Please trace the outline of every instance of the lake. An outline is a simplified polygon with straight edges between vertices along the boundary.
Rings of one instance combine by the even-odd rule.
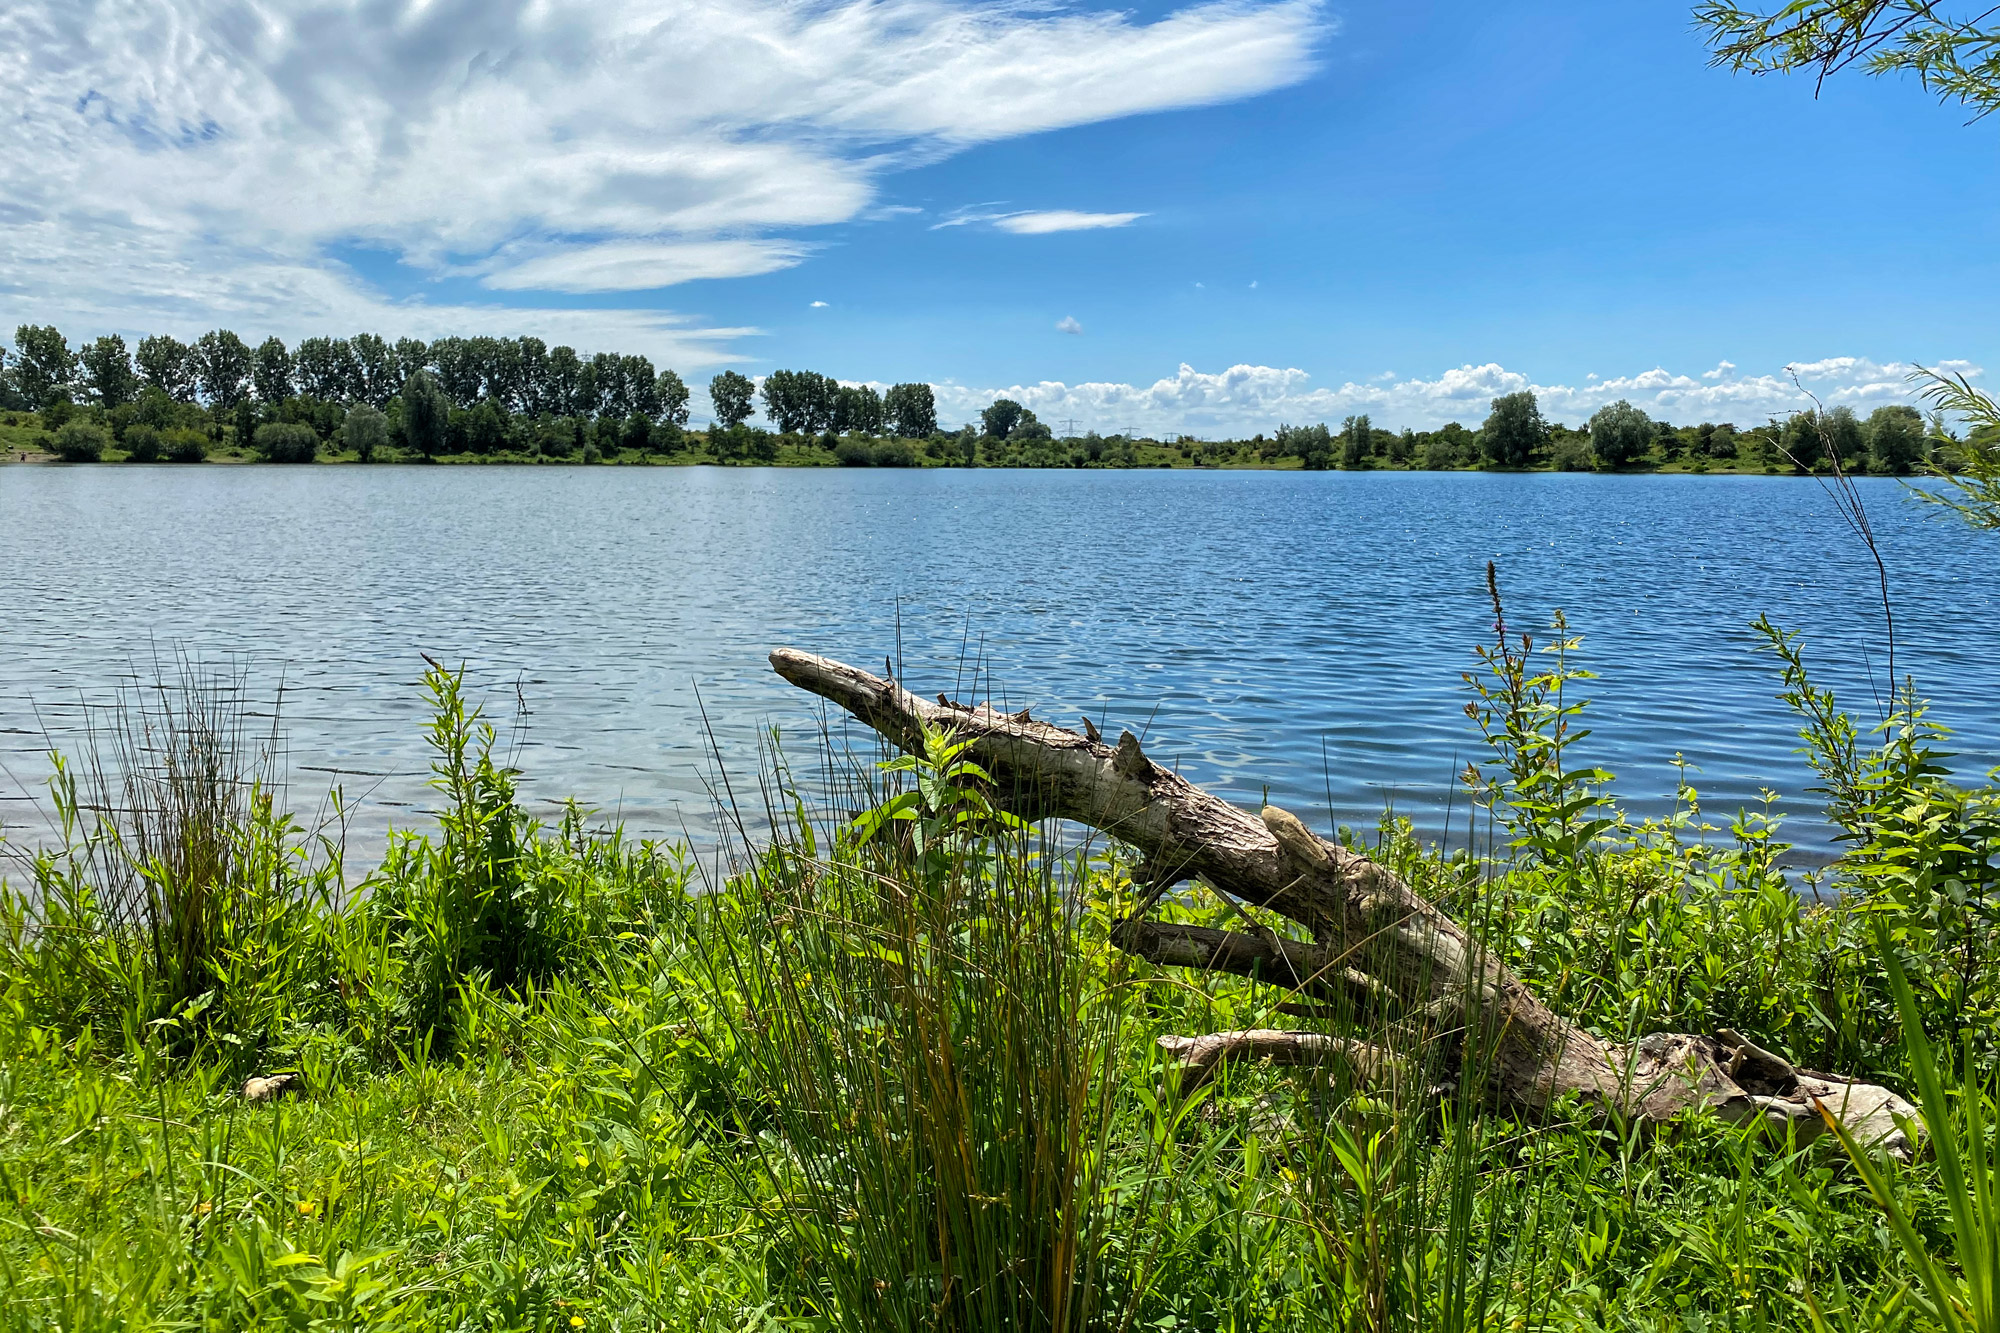
[[[421,654],[460,664],[504,732],[525,703],[517,759],[538,812],[572,794],[639,834],[708,836],[716,752],[733,778],[754,773],[761,730],[774,724],[809,756],[818,703],[778,681],[763,659],[781,643],[871,666],[897,655],[912,689],[994,698],[1071,727],[1087,712],[1106,733],[1141,731],[1153,757],[1245,804],[1269,797],[1316,823],[1372,824],[1388,802],[1435,830],[1456,770],[1483,748],[1464,710],[1474,645],[1491,636],[1484,564],[1498,561],[1510,626],[1543,628],[1554,608],[1566,611],[1594,680],[1583,756],[1617,773],[1616,790],[1641,814],[1670,807],[1678,753],[1713,814],[1810,784],[1773,661],[1748,625],[1761,612],[1803,636],[1810,663],[1856,713],[1872,718],[1886,663],[1874,568],[1816,481],[1791,478],[1467,474],[525,467],[12,467],[0,468],[0,557],[10,589],[0,649],[0,822],[34,840],[49,742],[74,744],[79,700],[101,700],[175,652],[246,667],[264,700],[281,685],[295,806],[339,783],[350,802],[358,857],[428,806]],[[1888,480],[1859,483],[1889,566],[1899,638],[1897,661],[1955,730],[1962,772],[2000,763],[1994,695],[2000,540],[1938,517]],[[1801,800],[1786,828],[1807,860],[1830,853],[1829,831]]]

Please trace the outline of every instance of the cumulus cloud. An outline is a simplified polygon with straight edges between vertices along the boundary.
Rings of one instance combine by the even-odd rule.
[[[1296,81],[1310,70],[1325,24],[1315,0],[1200,0],[1150,23],[1125,13],[957,0],[868,0],[800,5],[787,0],[640,0],[612,7],[585,0],[166,0],[127,6],[23,0],[0,8],[0,81],[16,91],[0,127],[0,290],[21,317],[120,329],[205,328],[222,321],[287,334],[365,327],[412,334],[456,317],[449,307],[386,298],[338,258],[357,249],[384,252],[422,276],[473,276],[492,291],[544,294],[518,316],[539,332],[569,320],[549,298],[771,272],[807,257],[799,230],[872,215],[882,173],[977,143],[1117,117],[1246,97]],[[733,333],[658,315],[613,316],[595,346],[632,319],[672,333],[644,350],[719,353]],[[482,329],[506,322],[480,305]]]
[[[1629,375],[1594,377],[1579,385],[1545,384],[1496,363],[1456,367],[1430,378],[1380,379],[1319,388],[1304,369],[1243,365],[1206,373],[1183,363],[1177,373],[1148,385],[1108,382],[1069,383],[1054,381],[986,388],[950,384],[937,386],[941,416],[968,421],[996,397],[1014,398],[1045,419],[1076,419],[1083,428],[1111,432],[1132,424],[1144,431],[1247,436],[1285,423],[1336,422],[1347,415],[1369,413],[1379,427],[1434,428],[1452,420],[1477,428],[1495,397],[1523,390],[1534,391],[1547,418],[1578,425],[1598,408],[1622,398],[1657,418],[1680,424],[1727,420],[1747,426],[1809,406],[1814,397],[1827,406],[1849,405],[1861,413],[1889,403],[1914,403],[1909,364],[1837,357],[1785,366],[1764,374],[1740,375],[1731,367],[1715,378],[1653,369]],[[1932,368],[1977,377],[1982,369],[1966,361],[1945,361]]]
[[[1056,330],[1067,334],[1080,335],[1084,332],[1082,324],[1072,316],[1066,316],[1056,324]]]
[[[809,308],[817,309],[828,308],[829,303],[822,300],[815,300],[809,303]]]

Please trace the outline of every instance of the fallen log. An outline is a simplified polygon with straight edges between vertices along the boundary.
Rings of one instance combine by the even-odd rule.
[[[1243,931],[1150,921],[1142,909],[1113,926],[1112,943],[1148,963],[1238,974],[1323,1002],[1363,992],[1422,1016],[1427,1030],[1485,1072],[1485,1098],[1494,1107],[1535,1117],[1569,1095],[1624,1118],[1657,1125],[1700,1106],[1735,1124],[1756,1121],[1810,1138],[1829,1114],[1842,1119],[1858,1138],[1907,1155],[1910,1145],[1893,1117],[1915,1117],[1915,1108],[1879,1086],[1798,1070],[1737,1035],[1654,1034],[1629,1045],[1609,1044],[1551,1011],[1460,925],[1414,892],[1400,877],[1365,856],[1314,835],[1293,815],[1271,806],[1256,815],[1226,802],[1151,761],[1129,730],[1114,745],[1018,713],[918,697],[891,679],[809,653],[779,648],[769,658],[781,678],[837,705],[906,752],[921,753],[925,727],[942,727],[969,741],[1004,807],[1027,820],[1062,819],[1089,826],[1138,850],[1144,859],[1133,877],[1153,891],[1197,879],[1229,902],[1272,911],[1302,927],[1311,940],[1283,938],[1242,911]],[[1270,1057],[1301,1063],[1352,1051],[1317,1034],[1262,1030],[1183,1039],[1184,1080],[1201,1081],[1225,1058]]]

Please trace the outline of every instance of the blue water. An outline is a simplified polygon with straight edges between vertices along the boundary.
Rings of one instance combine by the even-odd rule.
[[[1815,481],[1785,478],[1627,478],[1574,475],[515,468],[12,467],[0,469],[0,561],[9,591],[0,642],[0,820],[33,838],[49,740],[73,744],[79,709],[170,650],[246,664],[267,699],[282,681],[295,804],[338,782],[351,804],[355,845],[427,807],[420,653],[461,663],[502,724],[528,706],[518,759],[537,809],[572,793],[643,834],[709,834],[716,760],[735,777],[755,771],[760,730],[774,724],[806,751],[818,710],[765,666],[770,647],[791,644],[874,667],[898,653],[913,689],[989,694],[1057,721],[1142,731],[1152,756],[1245,803],[1269,798],[1321,823],[1371,824],[1387,801],[1436,828],[1456,769],[1481,752],[1461,675],[1492,628],[1483,566],[1498,561],[1513,627],[1539,626],[1564,608],[1595,672],[1584,756],[1617,773],[1616,790],[1642,815],[1670,805],[1678,754],[1714,813],[1809,785],[1772,660],[1748,626],[1760,612],[1801,634],[1822,679],[1865,716],[1885,683],[1885,638],[1872,565]],[[1994,696],[2000,540],[1938,518],[1886,480],[1860,484],[1888,564],[1899,635],[1896,660],[1954,728],[1967,772],[2000,763]],[[1789,833],[1809,858],[1831,848],[1809,801],[1790,800]]]

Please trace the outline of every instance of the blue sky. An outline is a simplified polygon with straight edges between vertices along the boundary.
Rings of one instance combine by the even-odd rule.
[[[718,368],[812,367],[848,380],[936,382],[949,420],[1007,390],[1052,419],[1220,434],[1364,409],[1389,426],[1479,419],[1492,392],[1533,385],[1560,419],[1622,395],[1673,419],[1757,419],[1799,400],[1785,366],[1825,398],[1864,407],[1901,396],[1908,363],[1993,365],[2000,124],[1973,125],[1905,82],[1748,78],[1710,68],[1685,3],[1315,5],[1308,2],[1018,8],[897,0],[865,7],[658,0],[623,8],[436,0],[406,8],[165,1],[149,16],[50,1],[0,15],[0,69],[38,94],[4,155],[0,311],[74,331],[411,332],[514,332],[651,354],[699,381]],[[1072,213],[1128,222],[1063,230]]]

